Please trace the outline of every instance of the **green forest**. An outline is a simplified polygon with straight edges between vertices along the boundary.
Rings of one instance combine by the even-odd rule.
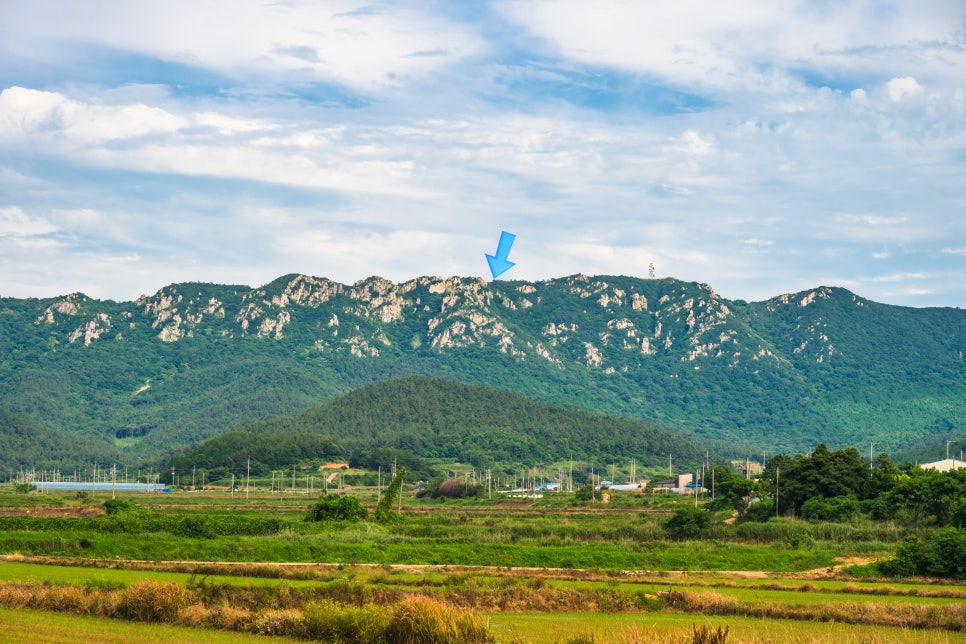
[[[700,454],[704,449],[729,457],[808,450],[821,441],[836,449],[873,443],[894,456],[915,449],[918,461],[940,458],[946,439],[966,445],[966,313],[957,309],[914,309],[877,304],[840,288],[821,288],[753,303],[723,299],[708,285],[665,279],[578,275],[539,282],[424,277],[398,285],[374,277],[350,286],[302,275],[287,275],[259,288],[194,283],[174,284],[134,302],[98,301],[79,294],[41,300],[0,298],[0,415],[1,468],[75,468],[84,464],[140,463],[232,431],[294,431],[328,436],[350,457],[361,450],[392,448],[426,458],[535,462],[581,454],[589,458],[632,453],[642,460],[671,453]],[[457,406],[458,393],[405,392],[414,407],[389,411],[391,395],[369,386],[419,376],[487,387],[489,394]],[[376,423],[368,422],[363,409],[336,411],[345,393],[353,407],[373,406]],[[544,406],[500,399],[496,389],[524,397]],[[607,422],[563,414],[563,409],[608,416]],[[446,408],[476,416],[449,425]]]

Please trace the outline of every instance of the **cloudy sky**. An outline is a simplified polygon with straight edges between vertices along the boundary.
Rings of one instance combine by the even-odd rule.
[[[843,286],[876,301],[916,306],[966,306],[966,4],[962,0],[874,1],[523,0],[394,2],[209,0],[109,1],[4,0],[0,5],[0,296],[51,296],[79,291],[94,297],[128,300],[179,280],[260,285],[286,273],[301,272],[349,283],[376,274],[399,282],[421,275],[490,275],[484,254],[494,252],[502,229],[517,234],[506,279],[544,279],[578,273],[648,275],[706,282],[725,297],[756,300],[822,285]]]

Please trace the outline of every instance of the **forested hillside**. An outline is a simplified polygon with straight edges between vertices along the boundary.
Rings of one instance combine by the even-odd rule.
[[[582,460],[595,459],[605,462],[635,458],[644,465],[666,464],[668,454],[673,454],[684,463],[702,460],[706,449],[655,424],[551,406],[502,390],[418,376],[368,385],[320,406],[288,416],[264,419],[240,426],[247,431],[288,436],[306,432],[332,437],[345,448],[347,454],[385,446],[406,450],[423,458],[449,458],[483,467],[496,462],[551,462],[575,458]]]
[[[548,404],[657,422],[715,445],[728,446],[734,454],[807,450],[822,441],[834,448],[875,442],[883,450],[961,436],[966,423],[966,313],[958,309],[911,309],[873,303],[842,289],[822,288],[752,304],[720,298],[709,286],[672,280],[580,275],[534,283],[426,276],[399,285],[374,277],[350,286],[303,275],[288,275],[260,288],[190,283],[169,286],[133,302],[96,301],[79,294],[44,300],[0,299],[0,407],[51,430],[84,437],[135,458],[203,440],[244,422],[305,410],[366,384],[412,375],[426,375],[507,390]]]
[[[4,409],[0,409],[0,476],[10,476],[22,469],[50,470],[69,467],[83,468],[91,466],[94,461],[103,465],[122,462],[123,458],[119,450],[110,444],[50,429],[36,422],[17,417]]]

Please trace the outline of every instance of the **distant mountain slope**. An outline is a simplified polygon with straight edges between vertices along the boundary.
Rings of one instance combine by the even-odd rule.
[[[80,434],[108,443],[117,440],[135,455],[146,455],[213,436],[243,421],[306,409],[367,383],[420,374],[505,389],[550,404],[659,422],[731,447],[735,454],[809,449],[822,440],[833,448],[877,442],[879,449],[889,450],[966,426],[966,313],[958,309],[912,309],[872,303],[842,289],[823,288],[755,303],[724,300],[706,285],[663,279],[579,275],[539,282],[423,277],[397,285],[376,276],[350,286],[303,275],[287,275],[259,288],[179,283],[133,302],[96,301],[79,294],[43,300],[0,299],[0,406],[51,428]]]
[[[284,434],[313,433],[333,438],[349,452],[385,447],[404,449],[424,458],[449,458],[481,465],[489,461],[506,462],[549,462],[569,459],[598,459],[602,462],[626,461],[631,457],[646,465],[665,464],[670,453],[681,462],[703,461],[705,448],[654,424],[550,406],[506,391],[434,378],[414,376],[364,386],[320,406],[287,416],[264,419],[244,424],[239,429],[250,432]]]
[[[23,470],[36,469],[36,479],[41,481],[42,471],[46,471],[47,481],[54,470],[64,468],[66,464],[89,470],[95,462],[102,466],[122,462],[120,454],[112,445],[79,436],[53,430],[0,409],[0,472],[5,477]],[[72,475],[73,471],[61,470],[60,475]]]

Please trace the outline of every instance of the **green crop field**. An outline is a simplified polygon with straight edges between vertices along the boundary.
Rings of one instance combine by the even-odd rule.
[[[728,629],[727,642],[966,642],[966,586],[952,581],[855,577],[839,564],[891,557],[905,532],[902,528],[872,523],[828,524],[789,521],[736,527],[721,523],[701,539],[670,540],[662,526],[677,505],[668,499],[621,501],[611,506],[530,501],[464,502],[407,499],[391,521],[305,520],[311,499],[306,495],[181,491],[168,494],[127,494],[117,503],[80,494],[0,494],[0,602],[10,642],[32,629],[46,641],[68,641],[73,633],[86,633],[91,641],[247,641],[275,635],[335,642],[335,628],[369,629],[385,636],[418,613],[436,624],[461,623],[466,630],[454,641],[535,642],[700,642],[694,628]],[[370,490],[353,491],[366,506],[376,501]]]

